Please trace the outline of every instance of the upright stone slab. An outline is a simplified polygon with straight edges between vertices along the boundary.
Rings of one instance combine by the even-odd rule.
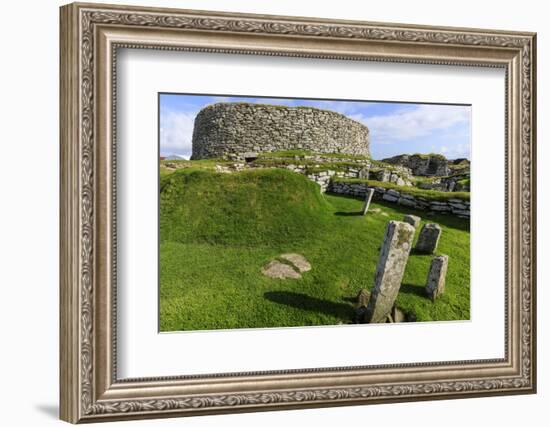
[[[366,191],[366,196],[362,214],[365,215],[368,211],[368,209],[374,193],[374,189],[372,188],[368,188]]]
[[[384,323],[391,311],[398,294],[413,241],[415,231],[414,227],[407,223],[396,221],[391,221],[387,224],[385,235],[378,262],[375,277],[375,282],[374,286],[365,315],[365,323]]]
[[[448,255],[442,255],[436,257],[432,260],[429,272],[425,289],[429,297],[433,301],[439,296],[444,293],[445,285],[445,281],[448,265]]]
[[[408,214],[404,216],[403,221],[411,225],[416,229],[419,224],[420,224],[421,218],[417,216]]]
[[[369,179],[369,168],[365,167],[363,168],[361,168],[358,172],[358,178],[361,179]]]
[[[418,239],[415,249],[418,252],[429,254],[433,254],[437,248],[441,233],[441,227],[437,224],[433,223],[429,223],[424,225],[421,230]]]

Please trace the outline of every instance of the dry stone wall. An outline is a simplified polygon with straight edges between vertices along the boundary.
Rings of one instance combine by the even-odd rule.
[[[291,107],[246,103],[218,103],[206,107],[199,112],[195,120],[192,144],[192,160],[218,157],[241,159],[247,157],[247,153],[267,152],[300,149],[320,153],[340,153],[369,156],[369,131],[366,126],[345,116],[335,112],[308,107]]]
[[[425,198],[415,196],[392,189],[388,189],[381,187],[373,187],[375,191],[375,199],[383,200],[388,202],[395,203],[408,207],[421,210],[426,210],[441,213],[446,213],[455,215],[461,218],[470,219],[470,201],[457,198],[451,198],[444,200],[429,200]],[[333,193],[365,197],[368,188],[372,188],[365,183],[359,182],[331,181],[326,190]]]

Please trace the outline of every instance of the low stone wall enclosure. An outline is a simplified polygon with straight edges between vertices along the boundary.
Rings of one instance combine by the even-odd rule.
[[[206,107],[199,112],[195,119],[192,144],[192,160],[217,157],[222,158],[245,159],[247,153],[267,152],[298,149],[313,151],[319,153],[341,153],[369,156],[369,130],[366,126],[339,113],[310,107],[291,107],[246,103],[218,103]]]
[[[398,188],[398,183],[402,179],[399,171],[389,173],[390,178],[383,181],[376,179],[372,181],[364,182],[369,179],[369,165],[363,162],[354,167],[346,166],[343,170],[339,170],[335,167],[316,171],[314,167],[298,164],[280,165],[276,167],[288,169],[293,172],[302,174],[320,186],[320,191],[366,198],[368,189],[373,189],[375,199],[398,204],[415,209],[455,215],[461,218],[470,219],[470,200],[459,197],[447,197],[439,199],[430,199],[411,194],[406,190],[410,188],[412,192],[414,188],[408,181],[408,185],[402,186],[402,190],[384,187],[384,183],[393,184]],[[250,163],[232,163],[228,166],[217,166],[216,171],[228,173],[249,168],[258,168],[275,167],[270,165]],[[380,182],[380,185],[376,185],[372,182]]]
[[[380,160],[373,160],[370,155],[370,135],[368,127],[337,112],[310,107],[295,107],[239,102],[214,103],[202,109],[195,118],[192,145],[192,160],[212,159],[215,163],[215,171],[229,173],[251,168],[281,168],[302,174],[319,185],[321,191],[354,196],[374,198],[416,209],[454,215],[467,220],[470,216],[470,161],[464,158],[449,160],[440,154],[403,154]],[[184,163],[168,162],[164,166],[171,168],[186,167]],[[374,193],[366,193],[372,188]]]
[[[446,200],[432,200],[397,191],[398,190],[374,186],[369,187],[368,183],[337,181],[332,181],[328,187],[327,191],[339,194],[343,194],[355,196],[365,197],[369,188],[373,188],[375,192],[375,197],[382,200],[421,210],[428,210],[439,213],[449,213],[465,219],[470,218],[470,201],[458,198],[450,198]]]

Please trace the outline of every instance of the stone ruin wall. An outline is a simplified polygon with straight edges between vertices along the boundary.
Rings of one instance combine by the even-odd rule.
[[[370,186],[365,183],[358,182],[330,181],[327,191],[338,194],[344,194],[354,196],[365,197],[368,189],[373,188],[375,192],[375,199],[382,200],[419,210],[426,210],[438,213],[451,214],[464,219],[470,219],[470,201],[459,198],[450,198],[446,200],[430,200],[395,190],[374,186]]]
[[[445,157],[438,155],[417,155],[419,154],[412,155],[404,154],[384,159],[382,161],[389,164],[405,166],[412,170],[413,175],[418,176],[446,176],[450,174],[450,170],[448,166],[448,162]]]
[[[339,153],[369,156],[369,131],[366,126],[345,116],[335,112],[308,107],[291,107],[245,103],[218,103],[206,107],[199,112],[195,120],[192,144],[192,159],[221,158],[243,159],[245,153],[269,152],[298,149],[320,153]]]

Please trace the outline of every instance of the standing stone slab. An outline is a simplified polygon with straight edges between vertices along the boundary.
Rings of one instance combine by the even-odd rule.
[[[365,168],[361,168],[358,172],[358,178],[363,179],[369,179],[369,168],[363,167]]]
[[[403,221],[411,225],[415,228],[417,228],[420,223],[421,219],[420,217],[413,215],[412,215],[409,214],[404,216]]]
[[[429,254],[432,254],[436,251],[440,237],[442,229],[438,224],[433,223],[429,223],[424,225],[421,230],[418,239],[415,249],[418,252]]]
[[[362,214],[365,215],[368,211],[368,209],[374,193],[374,189],[370,188],[368,190],[367,188],[365,202],[363,208]]]
[[[432,260],[429,272],[425,289],[429,297],[433,301],[439,296],[444,293],[445,285],[445,281],[448,265],[448,255],[442,255],[436,257]]]
[[[385,322],[393,307],[399,291],[415,233],[414,227],[404,222],[394,221],[390,221],[387,225],[383,244],[380,253],[375,276],[375,282],[374,286],[365,315],[365,323],[381,323]]]

